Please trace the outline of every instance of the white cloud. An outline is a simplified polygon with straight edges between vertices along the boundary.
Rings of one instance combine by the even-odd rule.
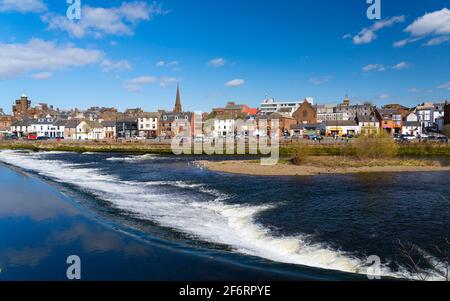
[[[450,10],[446,8],[441,9],[443,10],[428,13],[421,17],[417,19],[410,25],[404,31],[409,33],[415,37],[429,35],[450,35]]]
[[[387,94],[382,94],[378,97],[381,99],[387,99],[391,97],[391,95]]]
[[[412,88],[408,90],[410,91],[408,92],[415,93],[431,93],[434,92],[430,89],[422,89],[416,88]]]
[[[31,13],[41,13],[47,11],[48,8],[42,0],[0,0],[0,12],[8,12]]]
[[[209,66],[211,67],[215,67],[217,68],[225,66],[227,62],[226,61],[225,59],[221,58],[217,58],[210,60],[208,63]]]
[[[77,48],[72,45],[57,45],[56,43],[39,39],[33,39],[25,44],[4,44],[0,43],[0,78],[12,78],[30,72],[47,72],[60,70],[73,67],[80,67],[100,62],[103,57],[103,53],[97,50]]]
[[[45,80],[50,78],[54,75],[50,72],[40,72],[42,73],[37,73],[32,75],[33,78],[39,80]]]
[[[179,62],[177,61],[172,61],[168,62],[164,61],[159,61],[156,63],[156,67],[174,67],[179,65]]]
[[[241,79],[233,79],[235,80],[231,80],[225,83],[225,86],[230,87],[237,87],[241,86],[245,84],[245,80]]]
[[[151,4],[141,1],[137,2],[123,3],[118,7],[105,8],[99,7],[92,7],[85,4],[82,8],[82,18],[77,23],[70,20],[64,15],[56,15],[52,13],[48,13],[41,17],[42,21],[47,24],[49,30],[59,30],[68,32],[73,37],[82,38],[87,35],[99,38],[105,35],[134,35],[133,29],[139,22],[152,20],[156,15],[163,15],[167,13],[161,6],[155,3]]]
[[[410,67],[410,65],[406,62],[401,62],[397,64],[393,66],[392,65],[392,69],[399,70],[405,69]]]
[[[388,69],[400,70],[405,69],[410,67],[410,64],[406,62],[401,62],[397,64],[394,64],[396,65],[386,67],[385,65],[381,64],[370,64],[363,67],[362,70],[363,72],[380,71],[385,71]]]
[[[393,26],[394,25],[398,23],[401,23],[405,21],[405,16],[397,16],[376,22],[375,24],[368,28],[363,28],[357,35],[353,37],[353,43],[357,45],[364,44],[368,44],[370,43],[377,38],[377,36],[376,32],[384,28]],[[345,34],[344,38],[349,38],[349,36]]]
[[[328,82],[335,77],[331,76],[325,76],[323,77],[313,78],[309,79],[309,82],[315,85],[320,85]]]
[[[138,77],[133,79],[127,80],[123,83],[124,88],[130,92],[139,92],[142,90],[142,86],[150,84],[153,84],[157,82],[157,78],[153,76],[141,76],[143,77]]]
[[[177,61],[171,61],[173,62],[169,62],[165,65],[169,67],[178,66],[179,64],[179,62]]]
[[[428,13],[423,16],[418,18],[404,30],[409,33],[411,37],[394,43],[394,47],[402,47],[406,45],[417,41],[423,39],[430,38],[430,40],[422,45],[427,46],[433,46],[442,44],[450,39],[450,10],[446,8],[430,13]]]
[[[436,37],[429,40],[429,41],[424,44],[424,46],[434,46],[442,44],[448,41],[450,41],[450,36],[442,36],[440,37]]]
[[[172,77],[162,77],[159,82],[159,86],[164,88],[170,85],[171,84],[178,83],[179,81],[179,79]]]
[[[408,44],[409,42],[410,44],[410,39],[402,39],[404,40],[397,41],[393,43],[393,46],[397,48],[403,47],[404,46]]]
[[[101,64],[102,70],[106,72],[113,71],[119,71],[130,70],[132,67],[130,63],[126,60],[116,61],[112,61],[108,59],[104,59]]]
[[[445,89],[450,90],[450,82],[448,82],[443,84],[437,87],[440,89]]]
[[[376,71],[384,71],[387,69],[381,64],[370,64],[365,66],[361,69],[365,72]]]
[[[344,39],[351,39],[353,37],[352,34],[346,34],[341,38]]]

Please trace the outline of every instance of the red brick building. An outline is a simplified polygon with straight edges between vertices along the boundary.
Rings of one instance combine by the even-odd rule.
[[[226,106],[223,108],[214,108],[212,114],[215,116],[229,116],[235,118],[244,117],[250,115],[256,115],[259,109],[255,108],[251,108],[247,105],[242,105],[237,104],[234,102],[228,102]]]
[[[317,113],[313,106],[306,99],[299,108],[293,113],[293,117],[297,120],[297,124],[316,124],[317,122]]]
[[[25,94],[22,94],[21,98],[15,101],[15,103],[12,107],[12,109],[13,115],[15,119],[23,119],[28,117],[29,110],[31,109],[31,102]]]
[[[11,127],[13,122],[13,117],[9,115],[0,115],[0,134],[1,136],[1,132],[7,132],[11,131]]]

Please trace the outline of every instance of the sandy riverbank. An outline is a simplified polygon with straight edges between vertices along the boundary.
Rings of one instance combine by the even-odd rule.
[[[258,176],[311,176],[323,174],[346,174],[369,173],[396,172],[423,172],[450,171],[450,166],[442,166],[436,162],[431,162],[427,165],[418,160],[416,166],[410,159],[407,164],[402,164],[397,161],[393,161],[393,165],[351,166],[325,166],[309,164],[301,165],[295,165],[287,163],[280,163],[274,166],[264,166],[255,161],[240,161],[221,161],[217,162],[211,161],[198,161],[199,165],[209,170],[219,172]]]

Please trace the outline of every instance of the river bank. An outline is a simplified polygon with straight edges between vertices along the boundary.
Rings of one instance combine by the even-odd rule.
[[[16,150],[21,149],[35,151],[62,151],[82,153],[86,152],[107,153],[125,153],[148,154],[168,154],[172,153],[170,143],[164,143],[137,141],[97,141],[99,142],[91,141],[31,141],[22,140],[18,141],[0,141],[0,149],[8,150]]]
[[[211,171],[254,176],[312,176],[324,174],[349,174],[372,173],[377,173],[418,172],[425,172],[450,171],[450,166],[444,165],[439,161],[435,160],[401,159],[367,160],[346,159],[339,157],[315,157],[300,165],[295,165],[288,161],[282,161],[276,165],[270,166],[261,165],[259,161],[240,160],[224,161],[196,161],[199,165]]]
[[[82,153],[86,152],[105,153],[124,153],[147,154],[173,154],[170,140],[166,140],[161,142],[157,141],[124,140],[94,141],[75,141],[67,140],[57,141],[53,140],[41,141],[13,140],[0,140],[0,149],[11,150],[25,149],[35,151],[62,151]],[[285,158],[291,157],[297,153],[299,149],[308,148],[311,156],[354,156],[358,153],[358,149],[353,142],[347,144],[335,143],[315,143],[311,141],[301,141],[299,142],[282,142],[279,146],[279,151],[280,157]],[[425,157],[438,156],[450,156],[450,144],[415,143],[398,145],[396,151],[398,156],[421,156]],[[256,155],[246,155],[253,158]],[[226,153],[225,148],[223,153]]]

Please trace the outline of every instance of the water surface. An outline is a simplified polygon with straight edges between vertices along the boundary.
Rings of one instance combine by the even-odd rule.
[[[361,279],[356,274],[364,274],[367,269],[366,258],[372,254],[381,257],[383,276],[414,278],[399,247],[398,241],[418,245],[423,256],[438,262],[443,260],[442,254],[436,251],[436,246],[443,246],[450,233],[449,172],[420,173],[398,173],[303,177],[254,177],[216,173],[203,170],[196,165],[193,158],[150,155],[51,153],[36,153],[12,151],[2,151],[0,160],[36,175],[53,184],[55,190],[62,191],[83,210],[95,214],[94,219],[119,228],[126,233],[124,237],[136,236],[145,241],[159,240],[162,244],[176,246],[176,253],[183,250],[201,257],[209,252],[224,262],[223,266],[230,268],[243,265],[250,274],[253,268],[265,270],[287,278],[304,279]],[[223,270],[217,274],[232,276]],[[135,278],[144,275],[136,272]],[[209,268],[204,272],[214,274]]]

